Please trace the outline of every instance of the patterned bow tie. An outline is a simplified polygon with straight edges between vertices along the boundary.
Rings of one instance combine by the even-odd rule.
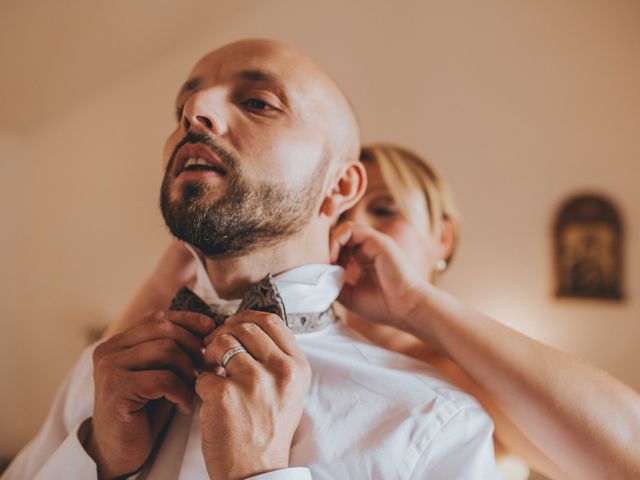
[[[294,333],[305,333],[319,330],[336,321],[337,317],[332,306],[321,312],[297,313],[286,313],[285,306],[270,273],[259,282],[251,286],[242,299],[237,311],[253,310],[276,314],[281,318]],[[215,305],[210,306],[189,288],[184,287],[177,292],[170,305],[170,310],[179,311],[191,311],[206,315],[214,320],[216,327],[221,326],[229,315],[218,311],[220,307]]]

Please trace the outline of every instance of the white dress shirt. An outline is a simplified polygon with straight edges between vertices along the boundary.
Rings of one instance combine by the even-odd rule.
[[[319,331],[295,335],[312,368],[312,379],[301,420],[292,443],[289,468],[251,477],[256,480],[361,479],[391,480],[398,479],[459,480],[469,479],[488,480],[497,478],[492,440],[493,424],[475,400],[446,382],[435,369],[409,357],[380,348],[339,321]],[[86,349],[58,392],[48,417],[40,432],[15,459],[3,476],[3,480],[26,479],[96,479],[96,465],[81,445],[83,433],[81,427],[92,414],[94,399],[92,355],[94,345]],[[209,479],[200,447],[199,401],[195,400],[194,412],[189,415],[176,413],[156,455],[136,477],[140,480]],[[343,272],[340,267],[325,265],[305,265],[277,275],[274,279],[289,313],[324,311],[336,298],[342,285]],[[217,301],[210,285],[200,286],[198,293],[209,302]],[[231,301],[225,308],[233,310],[239,302]]]

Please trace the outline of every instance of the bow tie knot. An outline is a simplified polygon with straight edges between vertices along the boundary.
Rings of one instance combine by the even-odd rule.
[[[316,312],[287,314],[284,303],[271,274],[267,274],[259,283],[251,285],[243,297],[237,311],[254,310],[278,315],[294,333],[303,333],[319,330],[336,321],[337,317],[332,306],[322,312]],[[170,305],[170,310],[179,311],[190,311],[203,314],[210,317],[215,323],[217,329],[231,315],[220,312],[220,306],[208,304],[189,288],[183,287],[177,292]]]

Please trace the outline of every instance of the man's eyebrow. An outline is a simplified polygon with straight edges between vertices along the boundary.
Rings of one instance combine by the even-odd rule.
[[[188,92],[192,91],[198,87],[202,82],[202,77],[195,77],[193,78],[188,80],[184,83],[179,92],[178,96],[186,92]]]
[[[187,80],[183,85],[178,93],[175,100],[176,106],[176,116],[180,119],[181,114],[179,110],[182,108],[180,104],[181,100],[185,94],[195,90],[201,85],[203,81],[202,77],[194,77],[194,78]]]
[[[180,100],[185,93],[191,92],[197,88],[202,84],[202,77],[194,77],[186,81],[182,86],[176,97],[176,104],[180,103]]]
[[[277,95],[278,95],[285,106],[289,106],[289,99],[288,90],[285,84],[278,76],[266,71],[257,69],[252,69],[248,70],[244,70],[237,73],[233,76],[233,79],[238,82],[263,84],[269,87]]]
[[[283,82],[275,75],[267,71],[256,69],[250,70],[244,70],[234,74],[232,78],[236,81],[252,83],[261,83],[270,85],[280,96],[284,104],[289,105],[287,91]],[[204,82],[204,78],[199,76],[186,81],[181,88],[177,96],[176,102],[178,103],[183,96],[199,88]]]
[[[236,79],[250,82],[254,82],[271,83],[280,85],[281,83],[277,77],[272,74],[262,70],[257,70],[245,70],[237,73],[234,76]]]

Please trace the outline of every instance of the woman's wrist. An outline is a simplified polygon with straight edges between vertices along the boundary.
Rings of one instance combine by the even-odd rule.
[[[401,328],[411,334],[437,348],[441,349],[436,333],[436,325],[441,315],[441,311],[437,306],[439,292],[436,287],[426,282],[415,289],[411,305],[411,309],[403,320]]]
[[[413,288],[406,303],[408,311],[399,321],[401,329],[417,336],[417,332],[424,330],[424,319],[428,312],[430,304],[429,299],[429,287],[428,283],[423,285],[418,285]]]

